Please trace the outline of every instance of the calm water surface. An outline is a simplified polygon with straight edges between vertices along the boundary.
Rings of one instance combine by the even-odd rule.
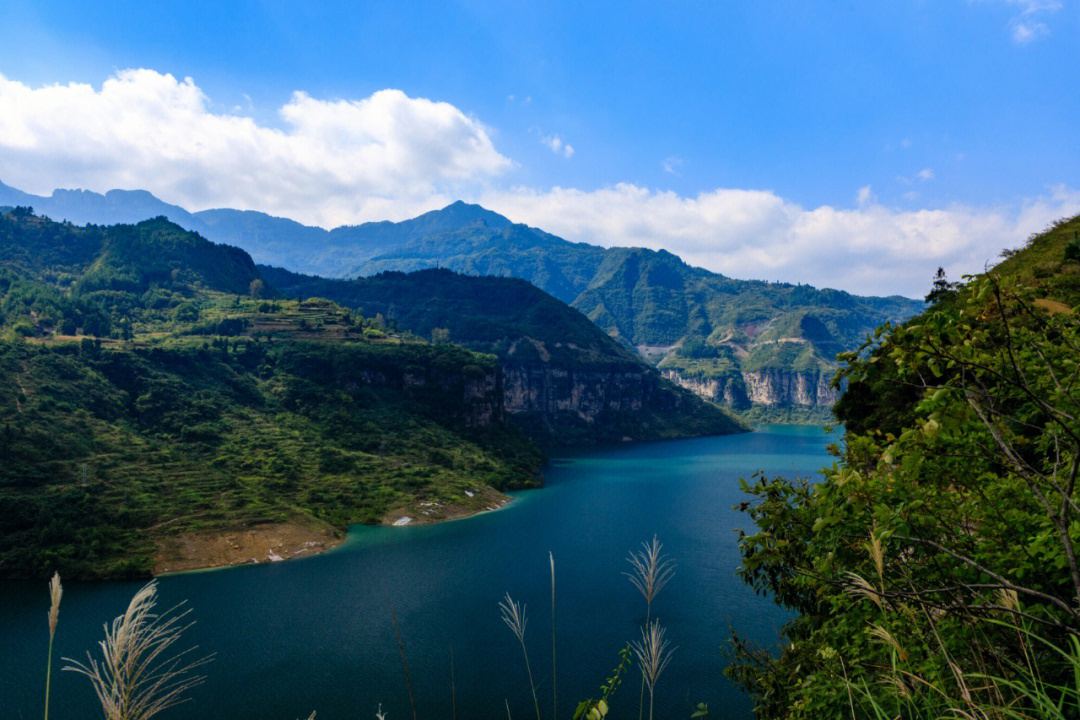
[[[833,439],[818,428],[771,425],[751,434],[647,444],[556,459],[547,470],[545,489],[516,493],[515,502],[498,512],[429,527],[355,527],[337,550],[305,560],[168,576],[159,581],[163,606],[186,600],[196,622],[186,639],[216,656],[190,702],[159,717],[165,719],[296,720],[317,709],[319,720],[372,718],[380,702],[391,720],[412,715],[388,609],[392,605],[400,622],[421,718],[451,718],[451,651],[453,647],[458,718],[505,717],[504,699],[517,719],[535,717],[519,645],[500,620],[497,605],[505,591],[526,604],[529,620],[526,636],[544,718],[551,718],[551,664],[549,550],[556,562],[559,716],[570,717],[577,701],[593,695],[618,661],[618,652],[644,622],[645,604],[623,574],[626,554],[655,532],[678,565],[675,577],[653,605],[677,650],[656,691],[657,718],[687,718],[691,704],[705,701],[724,718],[751,718],[749,699],[722,676],[731,628],[765,645],[774,643],[785,616],[764,598],[756,597],[736,576],[735,529],[749,524],[730,507],[741,499],[737,480],[760,470],[785,476],[810,475],[831,461],[824,448]],[[0,700],[5,720],[41,718],[47,638],[47,584],[9,582],[0,584]],[[139,583],[67,584],[56,641],[56,656],[81,656],[100,639],[102,624],[121,612]],[[99,717],[86,679],[54,670],[51,715],[55,720]],[[637,717],[637,680],[634,676],[613,699],[613,718]]]

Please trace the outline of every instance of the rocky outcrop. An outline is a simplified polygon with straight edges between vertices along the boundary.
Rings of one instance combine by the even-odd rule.
[[[503,422],[505,415],[504,397],[502,391],[503,383],[499,373],[483,373],[481,376],[467,379],[463,389],[463,421],[466,427],[473,428],[486,428],[496,423]]]
[[[586,446],[602,443],[663,439],[740,432],[747,428],[721,409],[700,400],[693,394],[663,379],[655,370],[637,363],[566,364],[540,361],[522,363],[509,360],[504,363],[502,379],[505,414],[525,426],[541,445],[552,447]]]
[[[509,365],[504,369],[503,380],[506,411],[510,413],[538,412],[546,414],[572,413],[589,424],[606,412],[639,412],[652,397],[656,384],[647,371],[578,371],[546,364],[519,366]]]
[[[777,406],[832,407],[841,393],[830,386],[834,371],[827,369],[797,372],[778,369],[766,369],[727,376],[709,377],[684,376],[676,370],[667,369],[662,372],[665,377],[705,399],[738,410],[744,410],[754,405]]]
[[[777,369],[764,369],[758,371],[742,373],[748,397],[753,404],[768,405],[791,405],[815,407],[828,407],[834,404],[841,393],[830,385],[834,374],[832,370],[816,370],[800,372]]]
[[[739,375],[712,377],[704,377],[684,376],[676,370],[667,369],[662,372],[664,377],[691,391],[700,397],[737,410],[749,409],[751,402],[747,394],[745,385]]]

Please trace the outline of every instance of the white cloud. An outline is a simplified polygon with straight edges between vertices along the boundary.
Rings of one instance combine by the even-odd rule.
[[[1007,4],[1013,6],[1019,10],[1019,14],[1011,19],[1009,23],[1012,33],[1012,39],[1016,44],[1025,45],[1040,37],[1050,34],[1050,28],[1041,19],[1060,10],[1064,4],[1059,0],[1003,0]]]
[[[449,103],[409,97],[399,90],[382,90],[360,100],[321,100],[297,91],[279,111],[285,129],[264,127],[248,116],[212,113],[208,99],[189,77],[181,82],[170,75],[142,69],[121,71],[97,89],[85,84],[55,85],[34,89],[0,75],[0,180],[32,192],[47,192],[59,183],[102,191],[113,188],[146,189],[167,200],[194,209],[225,206],[268,211],[311,223],[334,224],[366,217],[407,216],[429,208],[511,168],[512,162],[495,150],[488,128]]]
[[[669,156],[663,160],[662,165],[663,170],[667,173],[678,176],[682,176],[679,170],[684,164],[684,160],[682,158],[675,156]]]
[[[1014,22],[1012,28],[1013,32],[1012,36],[1014,41],[1019,44],[1027,44],[1041,36],[1049,34],[1049,29],[1045,23],[1037,22]]]
[[[925,168],[917,173],[917,177],[922,181],[928,181],[934,179],[935,175],[934,171],[930,168]]]
[[[856,203],[861,207],[866,205],[875,200],[875,198],[870,185],[866,185],[859,188],[856,194]]]
[[[99,88],[78,84],[33,89],[0,76],[0,180],[23,190],[47,194],[57,185],[103,191],[114,188],[147,189],[165,200],[196,210],[213,206],[254,209],[328,227],[367,220],[403,219],[461,198],[479,202],[510,217],[575,241],[669,249],[693,264],[736,277],[805,282],[870,294],[924,294],[934,269],[942,264],[953,278],[975,270],[1056,218],[1080,212],[1080,192],[1063,186],[1011,206],[979,207],[956,204],[941,209],[905,210],[880,205],[868,185],[858,191],[854,208],[805,208],[768,190],[716,189],[691,197],[624,184],[592,190],[509,188],[493,182],[514,164],[495,149],[489,129],[454,106],[385,89],[361,100],[320,100],[298,92],[279,110],[283,128],[267,127],[244,115],[212,113],[208,99],[194,83],[145,69],[120,72]],[[560,138],[555,150],[568,158],[574,151]]]
[[[572,157],[574,153],[574,148],[563,140],[558,134],[547,136],[541,136],[541,143],[550,149],[556,154],[561,155],[568,159]]]
[[[1009,4],[1019,6],[1024,14],[1031,14],[1042,11],[1057,12],[1062,6],[1061,0],[1006,0]]]
[[[941,209],[905,210],[878,205],[866,187],[859,191],[867,202],[854,210],[824,206],[808,210],[769,191],[718,189],[691,197],[624,184],[590,191],[556,187],[545,193],[526,188],[488,192],[478,199],[486,206],[510,217],[572,240],[611,246],[638,246],[669,250],[690,263],[734,277],[799,282],[875,295],[898,293],[920,298],[927,290],[934,270],[941,264],[953,278],[981,270],[1005,248],[1018,246],[1026,237],[1059,217],[1080,213],[1080,192],[1059,185],[1046,194],[1008,207],[981,208],[958,204]]]

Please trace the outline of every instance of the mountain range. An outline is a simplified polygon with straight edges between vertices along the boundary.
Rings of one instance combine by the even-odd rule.
[[[352,278],[384,272],[444,268],[471,275],[488,275],[521,278],[582,312],[606,333],[660,369],[669,378],[706,398],[748,413],[750,417],[782,420],[823,420],[839,393],[830,385],[836,352],[857,346],[866,335],[885,322],[899,322],[922,310],[923,302],[902,297],[868,297],[802,285],[736,279],[691,266],[667,251],[573,243],[533,227],[515,223],[491,210],[461,202],[400,222],[375,222],[326,230],[260,212],[220,209],[191,212],[160,200],[146,192],[113,190],[103,195],[83,190],[57,190],[47,197],[28,194],[0,184],[0,205],[32,206],[41,214],[79,224],[133,222],[160,215],[211,240],[241,247],[258,263],[325,278]]]

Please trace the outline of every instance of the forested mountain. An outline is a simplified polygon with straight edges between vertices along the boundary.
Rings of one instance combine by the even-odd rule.
[[[259,266],[264,279],[278,292],[289,297],[324,297],[370,316],[375,314],[421,336],[498,356],[502,366],[506,409],[530,429],[530,434],[546,446],[727,433],[738,430],[741,425],[725,412],[664,379],[638,355],[600,330],[579,312],[521,279],[467,276],[446,270],[430,270],[411,273],[389,272],[354,280],[330,280]]]
[[[161,218],[130,225],[78,227],[42,219],[21,206],[0,214],[0,524],[0,576],[38,575],[57,568],[68,577],[136,575],[198,562],[188,555],[198,542],[262,528],[323,547],[351,522],[431,521],[496,506],[505,501],[499,490],[538,483],[543,457],[537,442],[552,445],[741,431],[727,414],[672,386],[573,310],[525,283],[436,273],[437,282],[401,276],[401,290],[383,292],[400,318],[421,329],[434,304],[421,304],[421,285],[445,289],[436,304],[451,307],[450,295],[472,296],[471,283],[492,310],[490,322],[459,304],[456,318],[437,318],[464,338],[470,321],[474,338],[519,337],[541,358],[536,374],[523,378],[493,354],[474,352],[435,332],[436,343],[396,329],[399,323],[378,312],[362,314],[323,298],[277,298],[245,251],[216,245]],[[493,309],[528,307],[551,321],[552,333],[564,333],[565,347],[526,337],[540,317],[526,312],[519,318]],[[544,388],[543,398],[510,402],[509,383]],[[573,420],[562,437],[552,430]],[[498,344],[477,342],[486,351]]]
[[[922,309],[923,303],[900,297],[874,298],[800,285],[739,280],[689,266],[670,253],[639,248],[609,248],[571,242],[510,220],[478,206],[460,202],[400,223],[380,222],[322,230],[261,213],[223,209],[188,213],[178,208],[164,213],[177,223],[248,251],[258,263],[329,278],[368,276],[389,270],[410,271],[440,267],[471,275],[489,275],[521,278],[581,311],[605,331],[630,346],[674,380],[702,396],[741,410],[756,408],[755,414],[788,419],[824,419],[838,394],[830,385],[836,351],[853,347],[882,322],[903,320]],[[51,217],[87,219],[88,200],[75,207],[72,198],[85,196],[59,190],[49,198],[35,198],[0,186],[0,204],[32,204]]]
[[[961,284],[937,278],[927,311],[901,325],[883,327],[861,351],[842,356],[850,388],[835,409],[847,432],[835,451],[839,461],[817,482],[759,478],[745,486],[750,495],[742,506],[758,528],[740,538],[744,580],[794,613],[778,655],[736,643],[739,659],[728,672],[755,694],[760,717],[1068,718],[1080,707],[1080,644],[1080,570],[1076,546],[1080,539],[1080,394],[1080,219],[1057,222],[988,271]]]

